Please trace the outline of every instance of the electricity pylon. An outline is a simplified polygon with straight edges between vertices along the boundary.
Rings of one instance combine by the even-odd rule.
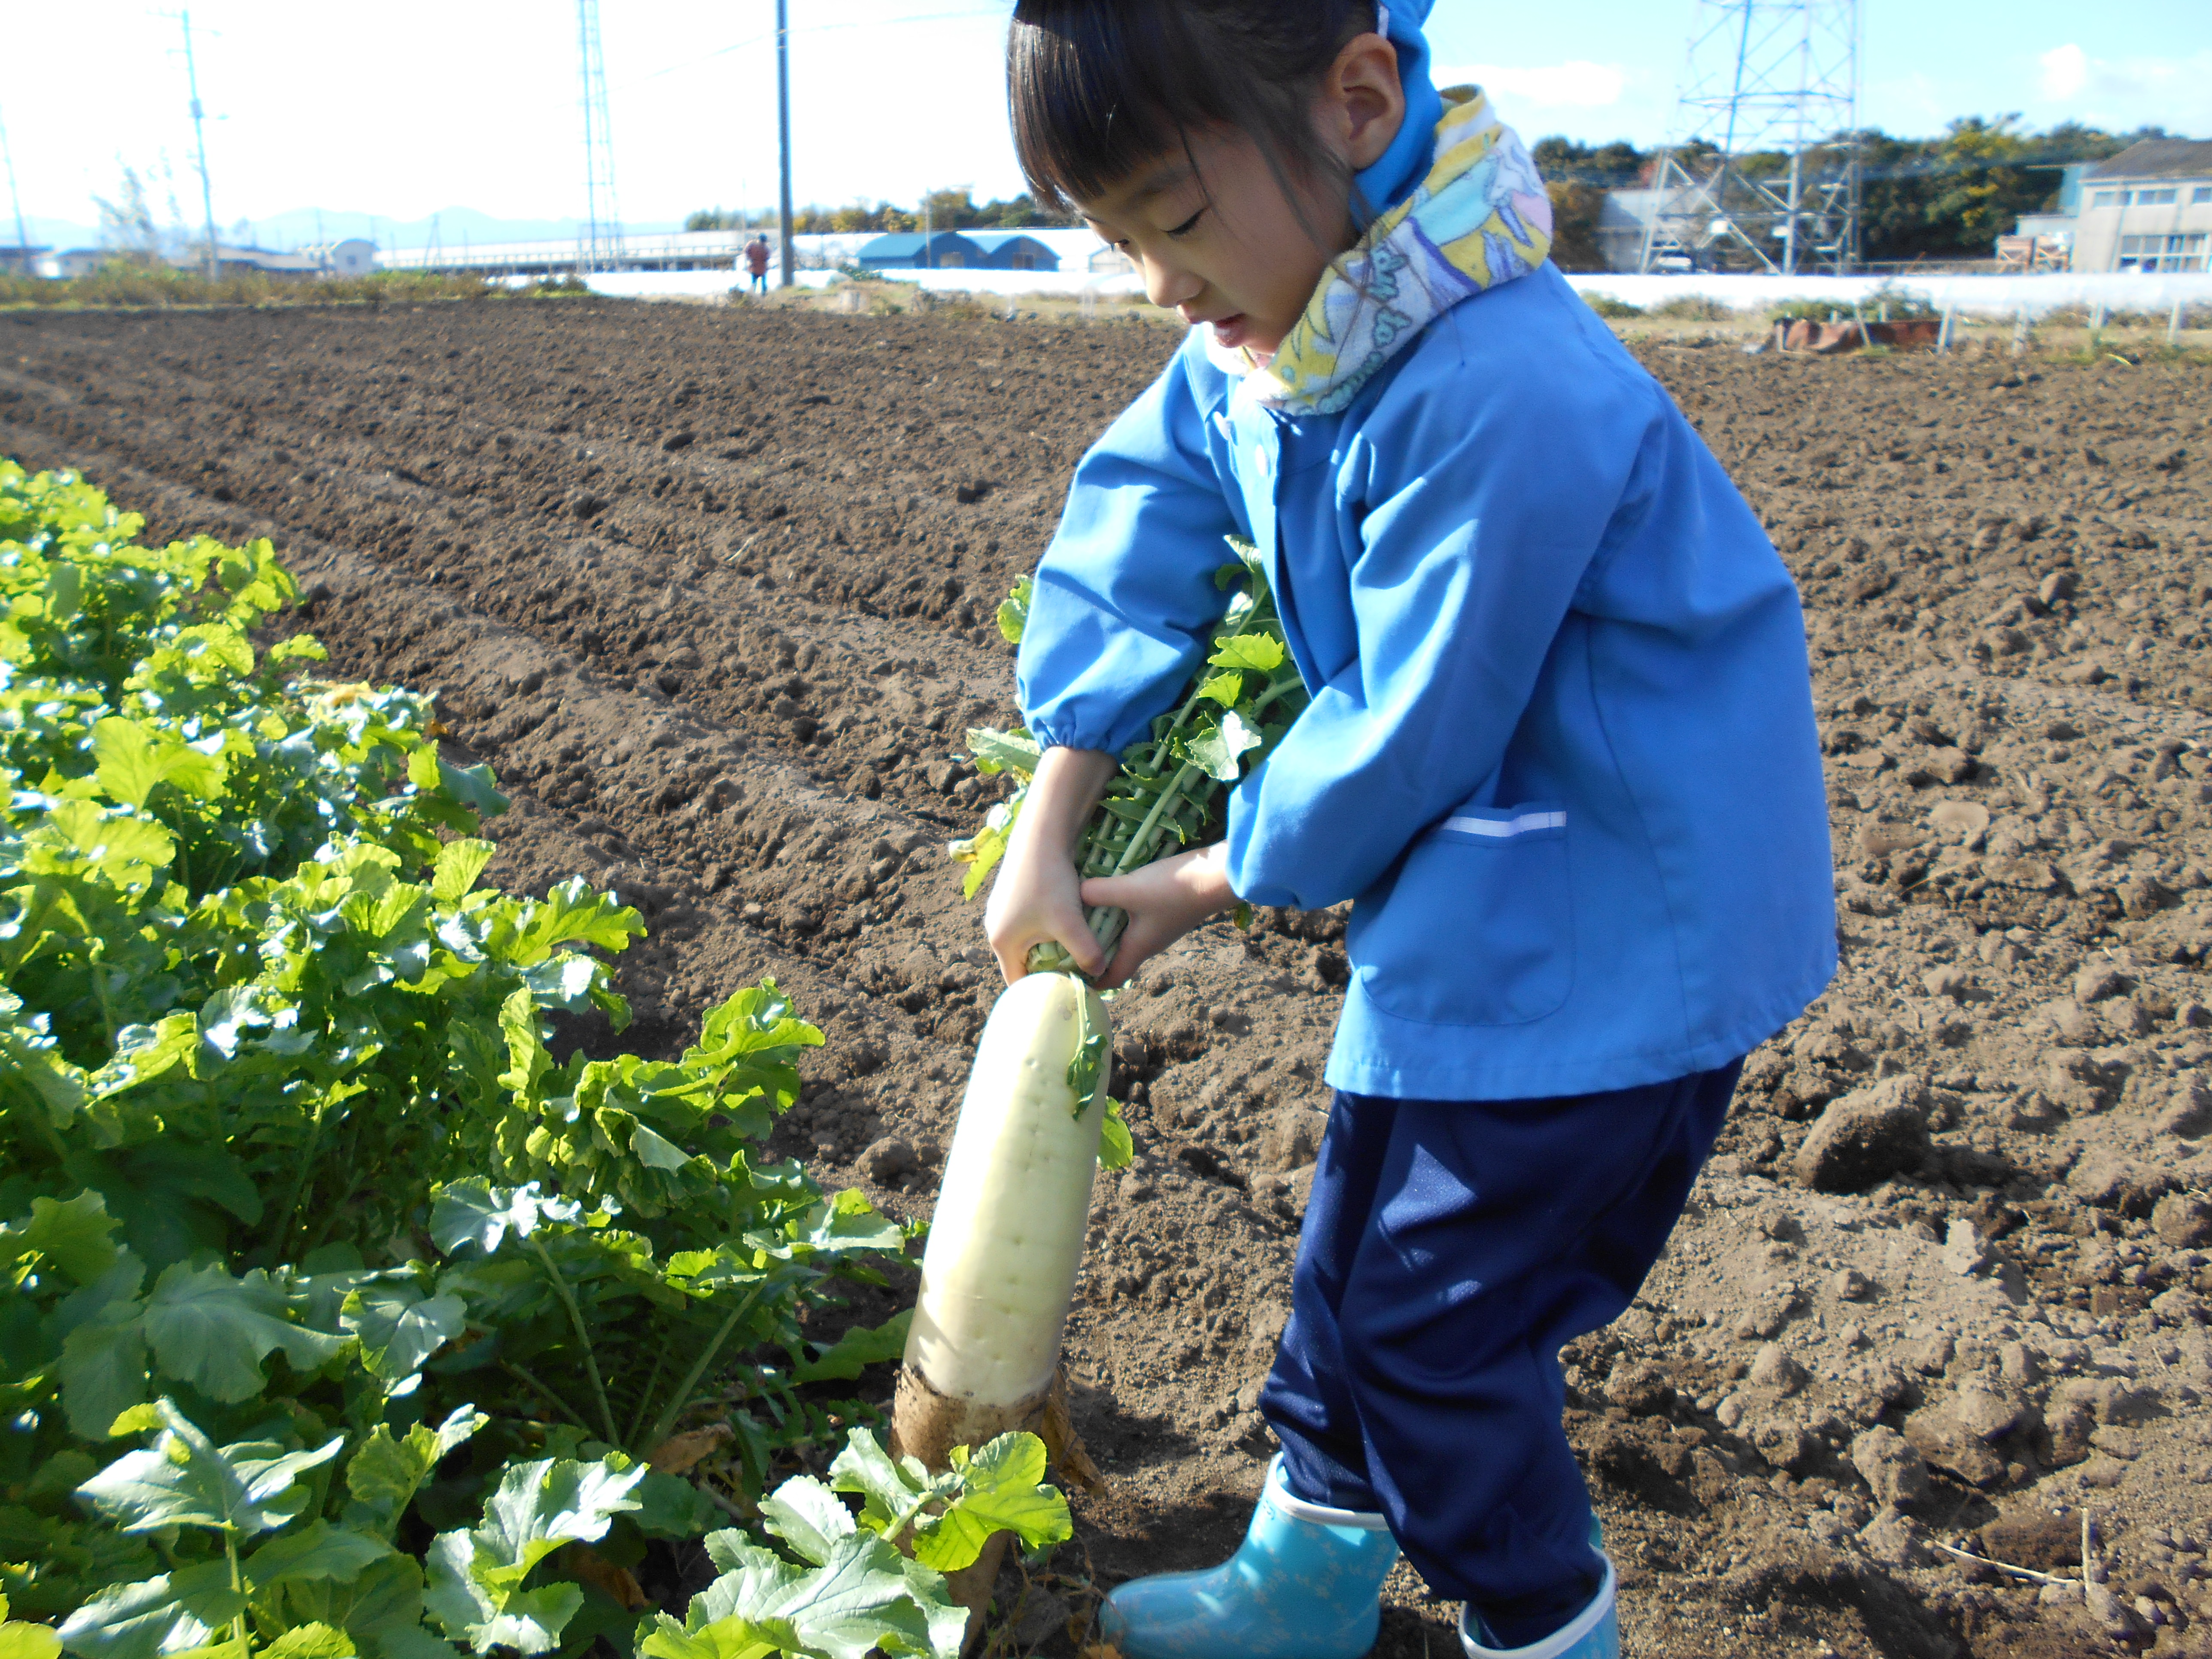
[[[1860,168],[1857,149],[1860,0],[1697,0],[1674,121],[1653,184],[1641,269],[1735,269],[1785,274],[1816,270],[1848,270],[1858,258]]]
[[[598,0],[578,0],[586,176],[586,213],[580,234],[579,264],[586,271],[617,269],[623,262],[623,234],[617,203],[613,154]]]

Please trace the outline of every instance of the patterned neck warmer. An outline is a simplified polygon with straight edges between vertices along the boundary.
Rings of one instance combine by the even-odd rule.
[[[1227,352],[1207,339],[1209,355],[1221,368],[1247,379],[1243,392],[1266,406],[1293,413],[1334,413],[1349,405],[1363,385],[1437,316],[1472,295],[1529,274],[1543,264],[1551,246],[1553,220],[1545,186],[1518,136],[1498,122],[1480,89],[1454,87],[1442,93],[1446,112],[1436,130],[1434,159],[1427,175],[1406,201],[1376,220],[1353,249],[1333,261],[1297,325],[1264,368],[1246,351]]]

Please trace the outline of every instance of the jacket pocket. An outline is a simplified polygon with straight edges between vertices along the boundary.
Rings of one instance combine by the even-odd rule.
[[[1444,1025],[1498,1026],[1530,1023],[1553,1012],[1566,1000],[1572,984],[1575,949],[1565,811],[1553,805],[1534,803],[1503,809],[1462,808],[1414,842],[1387,898],[1364,918],[1357,908],[1346,943],[1369,998],[1385,1012],[1403,1018]]]

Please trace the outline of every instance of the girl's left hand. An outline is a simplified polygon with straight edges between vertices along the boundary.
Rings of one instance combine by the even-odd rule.
[[[1197,926],[1238,902],[1225,874],[1225,845],[1217,843],[1163,859],[1123,876],[1089,878],[1081,884],[1081,899],[1085,907],[1110,906],[1126,910],[1129,917],[1107,971],[1097,981],[1103,989],[1123,986],[1143,962]]]

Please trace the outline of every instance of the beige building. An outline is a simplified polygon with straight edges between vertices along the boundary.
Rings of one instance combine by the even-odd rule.
[[[2161,274],[2212,271],[2212,142],[2157,138],[2142,142],[2089,170],[2083,181],[2078,226],[2074,240],[2072,268],[2076,272],[2125,271]]]

